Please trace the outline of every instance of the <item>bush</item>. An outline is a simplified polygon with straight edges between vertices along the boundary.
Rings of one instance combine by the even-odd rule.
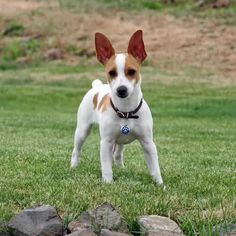
[[[2,59],[6,61],[14,61],[21,57],[23,57],[30,56],[36,52],[37,52],[40,47],[40,43],[37,40],[33,39],[28,39],[28,40],[21,41],[23,40],[16,40],[9,43],[2,49]]]
[[[6,27],[7,28],[3,31],[3,35],[6,36],[22,36],[25,30],[25,27],[22,25],[18,23],[14,23],[14,22],[12,23]]]

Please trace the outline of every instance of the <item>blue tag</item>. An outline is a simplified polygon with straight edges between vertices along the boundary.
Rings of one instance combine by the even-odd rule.
[[[126,135],[127,134],[130,132],[130,128],[126,125],[125,126],[121,128],[121,133]]]

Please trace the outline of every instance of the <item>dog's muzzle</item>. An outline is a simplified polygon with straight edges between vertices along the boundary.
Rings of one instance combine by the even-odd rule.
[[[121,98],[124,98],[128,96],[128,91],[127,87],[123,86],[119,86],[117,89],[117,96]]]

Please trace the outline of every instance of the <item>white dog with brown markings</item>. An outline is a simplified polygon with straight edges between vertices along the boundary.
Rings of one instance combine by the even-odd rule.
[[[147,55],[145,51],[145,47],[143,41],[143,34],[141,30],[137,30],[131,37],[129,43],[127,53],[116,53],[107,37],[100,33],[95,33],[95,43],[97,58],[105,67],[108,84],[104,84],[99,80],[93,81],[91,88],[84,97],[79,107],[77,115],[77,127],[75,131],[74,142],[74,148],[72,153],[71,164],[72,169],[78,165],[80,158],[81,147],[89,133],[93,123],[98,123],[101,137],[100,146],[100,156],[102,173],[102,177],[105,182],[109,183],[113,181],[112,164],[113,158],[117,165],[123,167],[123,154],[124,144],[128,144],[137,139],[141,144],[145,154],[146,162],[153,180],[158,184],[162,186],[163,182],[158,161],[158,156],[156,147],[153,141],[153,122],[151,113],[147,104],[144,100],[141,90],[141,79],[140,68]]]

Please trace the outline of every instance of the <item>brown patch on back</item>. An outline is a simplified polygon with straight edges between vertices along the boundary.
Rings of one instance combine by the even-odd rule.
[[[132,55],[128,54],[126,57],[125,68],[125,74],[127,79],[131,80],[135,80],[135,84],[136,82],[137,84],[140,79],[140,64]],[[134,75],[132,76],[131,77],[128,73],[128,71],[131,69],[136,71]]]
[[[96,93],[93,98],[94,109],[98,108],[97,107],[98,99],[98,93]]]
[[[98,106],[98,110],[102,110],[100,111],[102,112],[106,111],[109,106],[111,106],[110,101],[110,97],[107,93],[106,95],[104,95],[100,102]]]

